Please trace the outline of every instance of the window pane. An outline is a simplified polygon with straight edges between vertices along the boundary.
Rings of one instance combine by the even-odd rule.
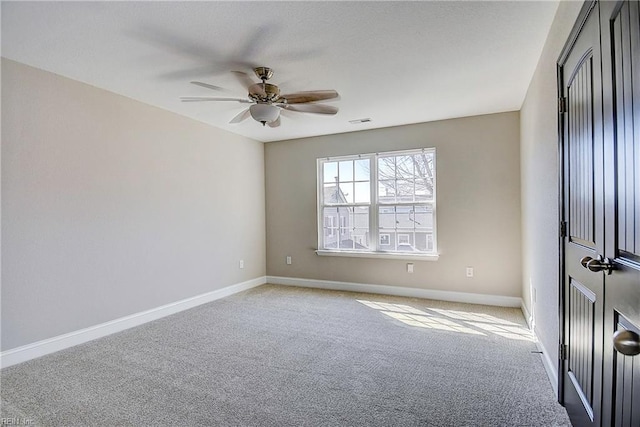
[[[415,201],[429,201],[433,200],[433,191],[432,180],[423,179],[421,178],[417,178],[415,184]]]
[[[354,199],[353,183],[340,183],[339,188],[340,186],[340,197],[347,203],[353,203]]]
[[[328,249],[337,249],[338,245],[338,223],[339,225],[338,216],[338,208],[324,208],[323,213],[323,236],[324,234],[323,248]]]
[[[345,201],[341,194],[339,187],[335,184],[324,184],[323,191],[324,191],[323,196],[324,205],[329,204],[344,203]]]
[[[340,230],[339,249],[365,250],[369,248],[369,207],[363,207],[349,208],[345,207],[339,209],[340,223]]]
[[[378,180],[384,180],[395,179],[395,157],[383,157],[378,159]]]
[[[350,161],[343,161],[339,162],[339,172],[340,182],[344,182],[353,181],[353,161],[349,160]]]
[[[351,208],[347,207],[342,207],[338,209],[339,221],[339,248],[354,249],[350,239],[350,231],[349,233],[350,225],[350,214]]]
[[[395,202],[396,188],[396,184],[395,180],[382,180],[384,181],[379,181],[378,186],[378,199],[380,203],[391,203]]]
[[[336,182],[338,174],[337,171],[337,163],[335,162],[327,162],[323,164],[323,172],[324,182],[327,183]]]
[[[414,186],[413,181],[402,180],[398,180],[396,184],[397,188],[397,200],[404,202],[413,202]]]
[[[355,182],[355,195],[354,199],[356,203],[370,203],[370,187],[369,182]]]
[[[433,225],[433,210],[432,206],[417,205],[393,205],[391,206],[379,206],[378,211],[379,250],[383,251],[402,252],[430,252],[434,250],[432,237]]]
[[[413,207],[403,206],[396,206],[396,228],[413,229]]]
[[[424,177],[428,177],[433,176],[433,161],[434,157],[433,153],[423,153],[414,155],[414,163],[416,170],[416,175]]]
[[[355,161],[355,181],[370,181],[370,163],[369,159],[361,159]]]
[[[369,207],[355,207],[353,212],[354,220],[354,227],[359,228],[364,228],[369,229]]]
[[[395,214],[395,208],[380,208],[378,218],[379,228],[384,229],[395,229],[396,225]]]
[[[433,200],[434,172],[434,153],[422,153],[414,155],[415,161],[416,188],[417,200]]]
[[[369,249],[370,245],[369,238],[370,235],[369,230],[369,207],[355,207],[353,211],[353,220],[352,239],[354,242],[354,249]]]
[[[433,230],[433,210],[432,206],[420,206],[416,208],[416,213],[415,217],[416,223],[416,228],[429,230]]]
[[[416,250],[421,251],[426,251],[427,249],[427,233],[422,232],[418,232],[416,233],[415,234],[415,246]]]
[[[400,233],[397,235],[398,239],[398,247],[403,246],[407,246],[411,245],[411,240],[412,235],[407,233]]]
[[[413,180],[415,175],[414,170],[414,156],[413,155],[409,156],[396,156],[396,178],[406,180]]]

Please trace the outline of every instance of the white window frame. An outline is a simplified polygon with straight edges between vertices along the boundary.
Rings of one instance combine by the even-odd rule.
[[[317,158],[317,207],[318,243],[317,254],[323,256],[337,256],[415,260],[423,260],[436,261],[439,257],[437,250],[437,206],[437,171],[436,164],[437,160],[435,148],[425,148],[396,151]],[[378,202],[378,158],[385,157],[425,153],[427,152],[433,153],[434,185],[433,200],[426,202],[413,202],[404,204],[419,205],[431,205],[433,212],[433,228],[432,232],[433,252],[401,252],[381,249],[380,235],[388,233],[379,233],[378,218],[379,207],[385,205]],[[370,161],[370,203],[353,203],[349,206],[369,206],[369,232],[370,250],[332,249],[322,249],[324,236],[323,232],[323,201],[324,187],[323,164],[327,162],[334,162],[363,159],[367,157]],[[390,206],[398,206],[404,203],[399,202]],[[396,244],[398,241],[398,234],[396,234]]]

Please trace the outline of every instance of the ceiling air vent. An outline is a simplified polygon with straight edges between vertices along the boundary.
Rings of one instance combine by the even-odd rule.
[[[357,124],[371,122],[371,119],[369,118],[364,118],[360,119],[350,120],[349,123],[353,124]]]

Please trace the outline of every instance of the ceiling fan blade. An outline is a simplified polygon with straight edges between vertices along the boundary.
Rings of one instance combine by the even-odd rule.
[[[280,105],[280,107],[282,107],[280,116],[284,116],[288,118],[289,119],[295,120],[299,118],[299,117],[294,111],[290,111],[287,109],[283,107],[285,106]]]
[[[182,102],[192,102],[215,101],[233,101],[243,103],[252,103],[252,102],[246,99],[238,98],[232,98],[212,97],[182,97],[180,98]]]
[[[229,123],[232,124],[236,124],[241,122],[245,120],[250,116],[250,112],[249,108],[247,108],[235,116]]]
[[[232,71],[232,73],[243,87],[247,90],[255,83],[249,76],[247,73],[240,71]]]
[[[195,81],[191,81],[190,83],[195,85],[210,89],[218,91],[225,90],[221,87],[217,86],[201,82]]]
[[[334,106],[321,104],[313,104],[295,105],[291,105],[286,104],[280,106],[287,110],[292,111],[310,113],[321,114],[334,115],[338,112],[338,108]]]
[[[279,100],[286,100],[286,104],[297,104],[325,100],[338,98],[339,94],[334,90],[321,90],[317,91],[307,91],[287,94],[280,96]]]
[[[247,73],[240,71],[232,71],[232,72],[236,78],[245,89],[250,93],[255,94],[259,96],[266,96],[264,89],[260,84],[255,82],[251,79]]]
[[[272,122],[266,124],[268,125],[268,126],[272,128],[279,127],[281,123],[280,118],[280,116],[278,116],[278,118]]]

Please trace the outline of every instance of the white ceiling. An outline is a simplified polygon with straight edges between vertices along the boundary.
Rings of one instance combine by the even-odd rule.
[[[361,130],[520,109],[558,4],[552,1],[392,2],[2,2],[2,56],[99,87],[263,142]],[[287,93],[303,90],[336,89],[341,99],[330,103],[341,109],[335,117],[291,112],[278,128],[264,127],[250,119],[234,126],[227,123],[247,105],[227,102],[181,103],[179,96],[245,96],[246,92],[230,72],[239,69],[249,72],[254,65],[270,66],[276,72],[271,80]],[[193,79],[224,87],[226,91],[216,92],[189,84]],[[371,118],[371,123],[353,125],[349,120]]]

